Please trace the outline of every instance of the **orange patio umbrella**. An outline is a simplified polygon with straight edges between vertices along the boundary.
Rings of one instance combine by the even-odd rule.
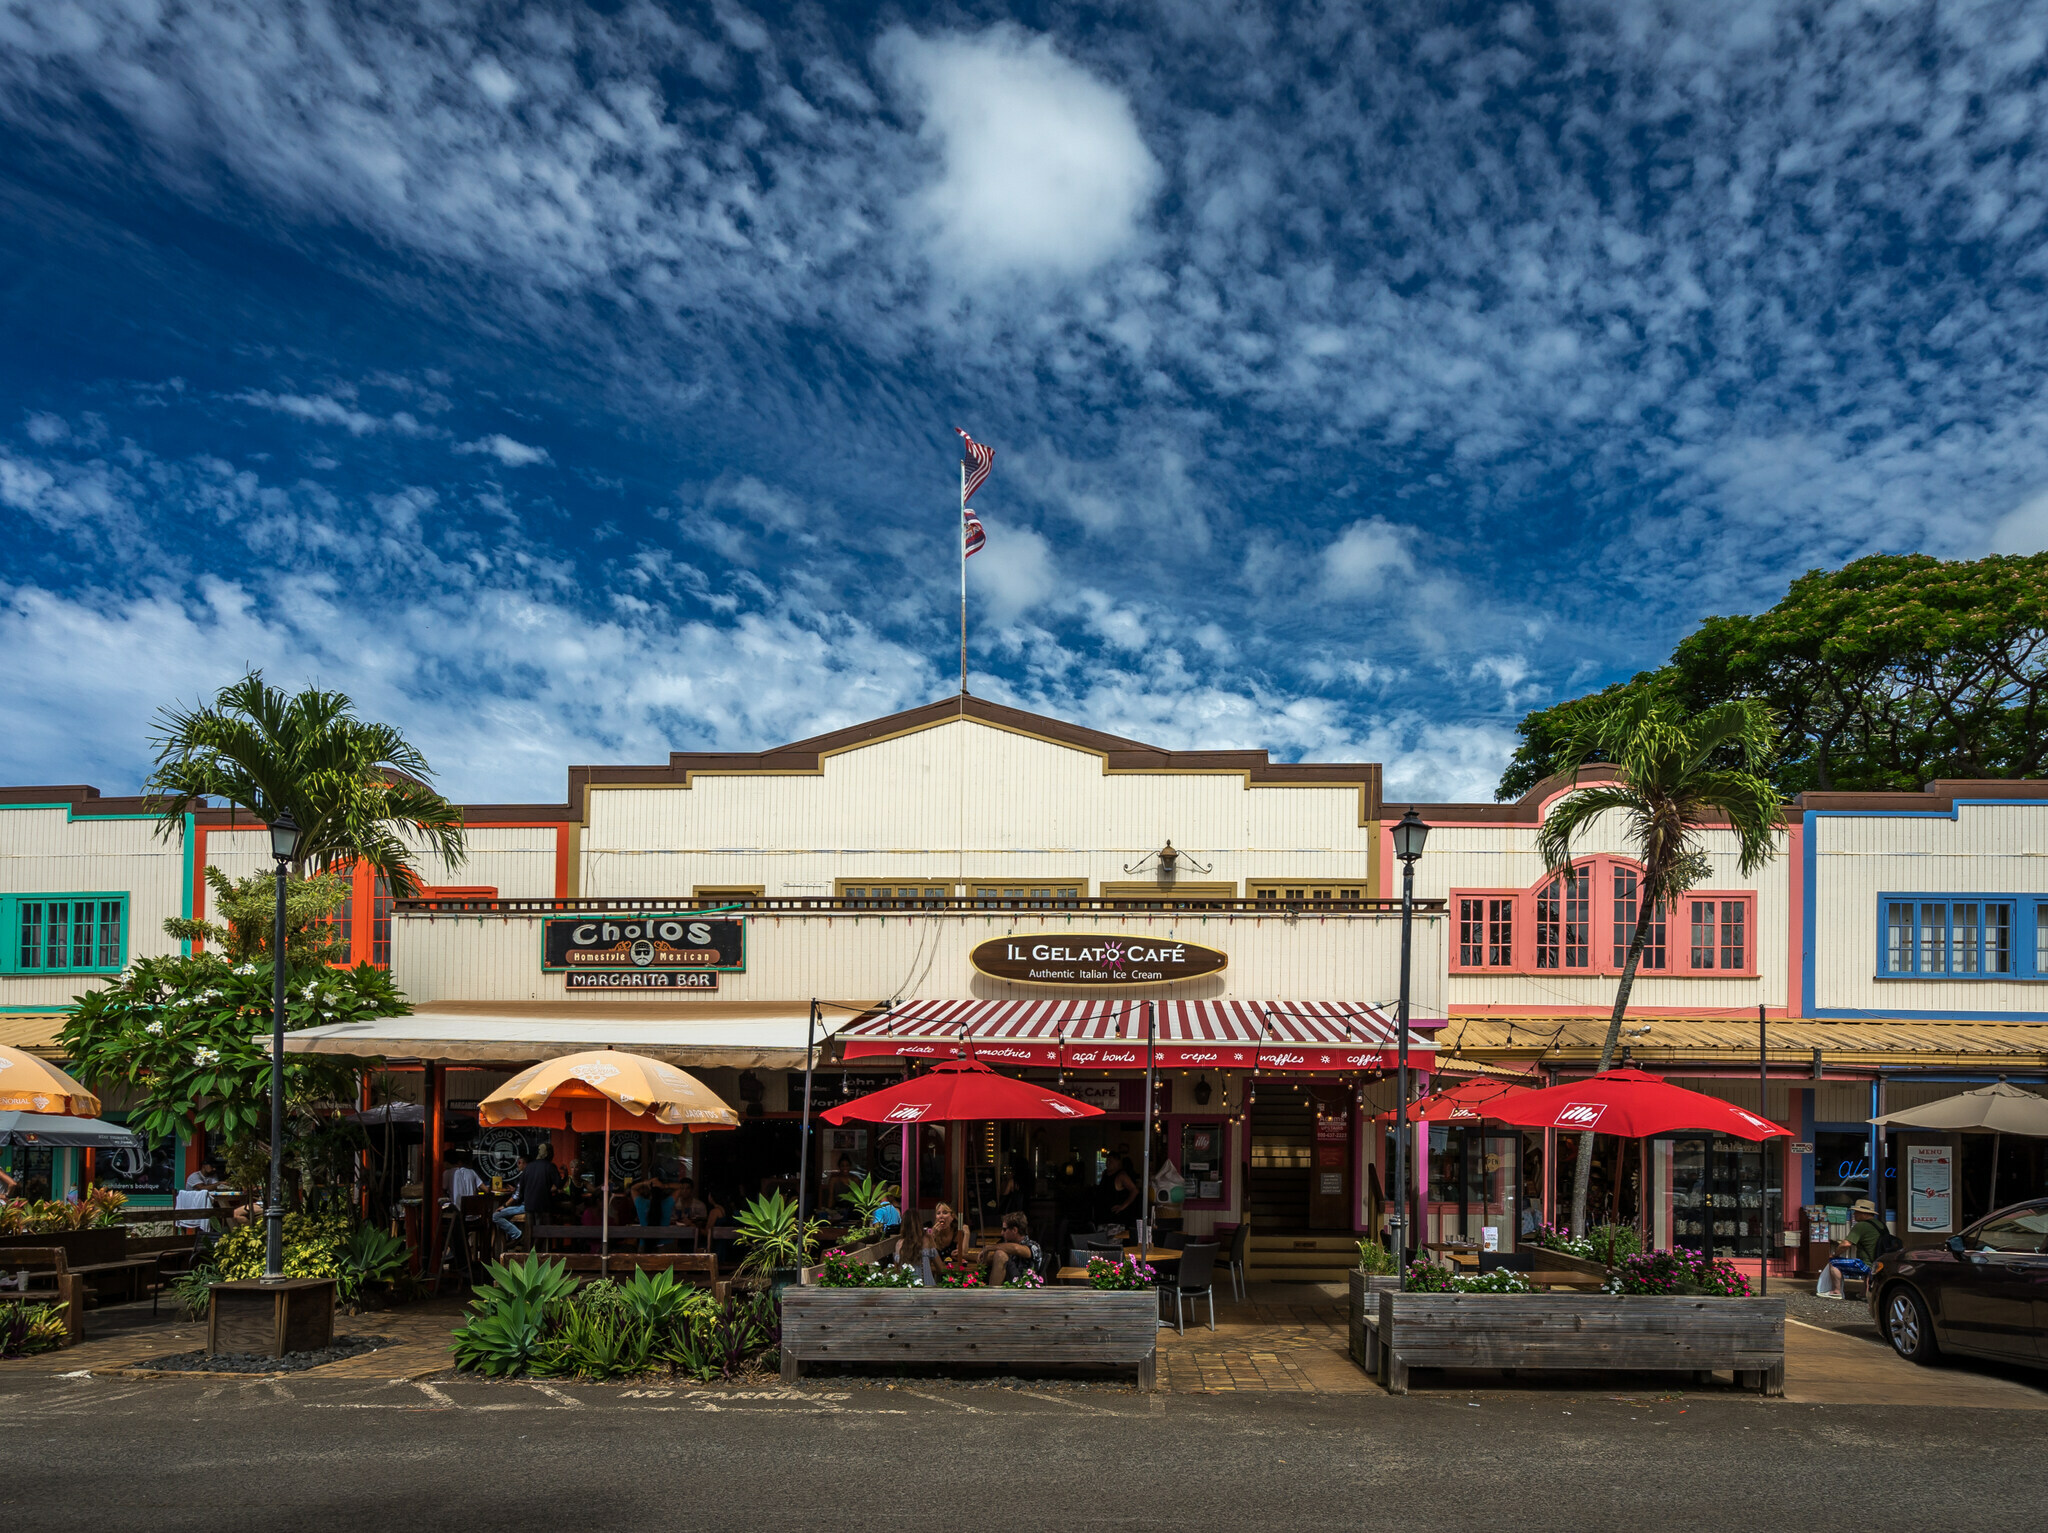
[[[732,1108],[694,1076],[664,1061],[615,1050],[594,1050],[550,1059],[516,1074],[478,1104],[482,1123],[605,1133],[601,1226],[601,1257],[608,1258],[610,1191],[610,1137],[615,1115],[623,1114],[622,1126],[635,1131],[676,1133],[738,1127],[738,1117]]]
[[[101,1110],[101,1100],[57,1066],[13,1047],[0,1045],[0,1110],[96,1119]]]

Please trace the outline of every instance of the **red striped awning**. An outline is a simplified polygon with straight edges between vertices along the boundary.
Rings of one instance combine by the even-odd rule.
[[[1039,1065],[1078,1069],[1145,1069],[1147,1064],[1147,1010],[1151,1008],[1157,1032],[1152,1056],[1159,1067],[1343,1072],[1395,1068],[1397,1054],[1396,1027],[1379,1009],[1362,1003],[1281,1001],[967,1000],[906,1002],[862,1016],[838,1033],[844,1057],[975,1058],[992,1065]],[[1432,1044],[1419,1030],[1441,1028],[1441,1020],[1410,1022],[1410,1067],[1428,1068],[1433,1060]]]

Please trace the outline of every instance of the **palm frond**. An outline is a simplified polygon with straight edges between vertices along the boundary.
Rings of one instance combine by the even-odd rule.
[[[1603,815],[1618,812],[1629,818],[1631,826],[1643,816],[1645,806],[1641,796],[1627,784],[1602,784],[1573,790],[1552,804],[1537,837],[1537,847],[1549,872],[1560,872],[1570,865],[1574,839]]]

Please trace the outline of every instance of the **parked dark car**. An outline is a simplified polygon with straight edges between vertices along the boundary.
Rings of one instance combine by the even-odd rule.
[[[2038,1199],[2000,1209],[1940,1245],[1890,1253],[1878,1261],[1868,1284],[1869,1303],[1880,1330],[1901,1356],[1928,1365],[1944,1351],[2048,1368],[2048,1199]]]

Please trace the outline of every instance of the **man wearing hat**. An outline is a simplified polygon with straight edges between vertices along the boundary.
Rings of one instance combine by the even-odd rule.
[[[1867,1198],[1858,1200],[1852,1204],[1853,1221],[1850,1236],[1854,1256],[1869,1266],[1874,1266],[1880,1253],[1880,1246],[1889,1234],[1873,1201]]]

